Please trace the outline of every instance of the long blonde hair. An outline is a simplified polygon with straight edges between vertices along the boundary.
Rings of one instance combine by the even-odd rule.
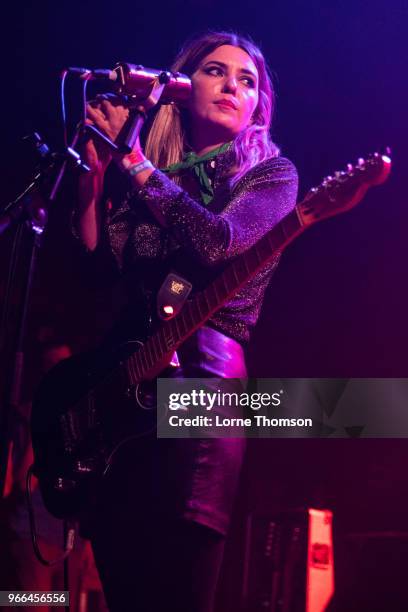
[[[217,48],[223,45],[229,45],[241,48],[251,57],[258,71],[259,85],[259,101],[253,116],[253,122],[234,139],[233,146],[235,161],[234,166],[238,169],[232,178],[230,183],[235,184],[249,169],[265,159],[279,155],[279,149],[272,141],[270,131],[275,103],[275,95],[268,67],[261,51],[252,41],[235,33],[219,31],[210,31],[187,41],[177,56],[170,70],[181,72],[191,77],[205,57]],[[187,136],[186,132],[187,120],[186,110],[174,104],[161,106],[154,119],[147,138],[145,148],[147,157],[158,167],[165,167],[180,161],[187,146]]]

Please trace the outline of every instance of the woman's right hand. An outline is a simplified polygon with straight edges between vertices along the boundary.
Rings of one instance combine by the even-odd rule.
[[[87,105],[87,115],[86,124],[94,126],[111,140],[115,142],[125,125],[129,117],[129,109],[123,105],[123,101],[120,97],[113,94],[101,94]],[[108,165],[112,159],[112,151],[103,141],[96,136],[88,139],[84,146],[83,156],[85,161],[90,167],[92,171],[104,174]]]

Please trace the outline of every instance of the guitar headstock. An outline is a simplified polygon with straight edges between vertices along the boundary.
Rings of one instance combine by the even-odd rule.
[[[304,200],[297,205],[297,210],[303,225],[308,226],[320,220],[333,216],[351,209],[361,201],[369,187],[381,184],[388,178],[391,168],[391,160],[389,155],[375,153],[370,155],[365,159],[360,158],[356,164],[348,164],[346,170],[336,172],[333,176],[329,176],[317,187],[310,190]]]

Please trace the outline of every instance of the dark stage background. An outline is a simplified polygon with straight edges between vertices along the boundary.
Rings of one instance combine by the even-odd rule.
[[[278,97],[274,136],[284,154],[296,164],[300,177],[300,197],[327,175],[370,152],[390,146],[393,152],[393,172],[387,184],[370,190],[362,203],[353,211],[315,226],[288,248],[267,295],[262,315],[248,355],[253,376],[322,377],[408,377],[407,349],[408,339],[407,238],[408,211],[406,194],[408,85],[406,80],[408,7],[404,0],[308,2],[177,0],[170,2],[52,2],[47,0],[37,3],[9,3],[7,18],[3,18],[3,112],[2,116],[3,178],[0,185],[1,202],[5,204],[22,188],[33,166],[20,137],[36,129],[51,146],[60,146],[61,137],[58,71],[69,65],[110,68],[119,60],[166,68],[183,40],[192,33],[209,27],[235,29],[250,35],[260,44],[274,72]],[[233,552],[242,550],[242,518],[248,510],[312,504],[333,508],[338,533],[366,529],[407,530],[408,494],[408,445],[405,440],[326,440],[257,441],[251,445],[230,546]],[[38,326],[52,326],[79,351],[93,345],[109,323],[111,307],[78,281],[78,262],[67,231],[71,193],[69,183],[55,207],[36,282],[27,351],[35,353]],[[12,234],[1,236],[0,254],[3,294]],[[233,584],[240,569],[230,555],[223,590],[234,598]]]

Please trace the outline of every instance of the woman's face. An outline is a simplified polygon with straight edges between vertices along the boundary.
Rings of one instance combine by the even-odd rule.
[[[188,108],[192,122],[191,126],[193,135],[199,138],[209,132],[215,137],[219,135],[221,141],[231,140],[249,125],[258,103],[258,72],[254,63],[250,56],[241,48],[223,44],[204,58],[192,76],[192,94]]]

